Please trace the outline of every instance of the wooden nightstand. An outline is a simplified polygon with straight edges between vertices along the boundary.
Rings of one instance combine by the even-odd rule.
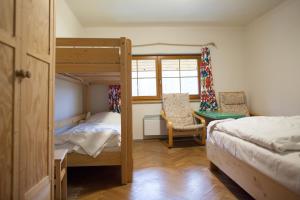
[[[58,200],[66,200],[67,198],[67,150],[65,149],[58,149],[60,150],[55,150],[54,154],[55,164],[54,162],[55,168],[55,199]]]

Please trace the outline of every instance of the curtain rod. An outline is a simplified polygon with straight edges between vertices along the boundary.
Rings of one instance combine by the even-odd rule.
[[[163,43],[160,42],[156,43],[152,43],[144,44],[132,45],[132,47],[139,47],[154,46],[162,45],[165,46],[184,46],[197,47],[201,47],[212,46],[216,48],[217,47],[215,43],[213,42],[206,43],[202,44],[184,44],[168,43]]]

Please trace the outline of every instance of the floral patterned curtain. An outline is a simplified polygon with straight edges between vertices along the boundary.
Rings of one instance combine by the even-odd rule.
[[[120,85],[109,85],[108,95],[109,101],[109,108],[111,111],[120,113],[121,111],[121,90]]]
[[[215,92],[213,88],[213,80],[211,63],[211,59],[210,52],[209,48],[206,47],[202,49],[201,58],[200,70],[201,76],[201,86],[200,105],[200,110],[204,111],[209,110],[209,111],[213,111],[218,109]]]

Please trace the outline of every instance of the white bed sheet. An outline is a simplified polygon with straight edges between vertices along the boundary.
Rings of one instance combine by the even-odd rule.
[[[217,130],[213,130],[212,132],[208,133],[207,140],[210,144],[216,145],[228,152],[236,158],[245,162],[259,171],[266,175],[270,177],[279,183],[285,186],[300,195],[300,151],[279,154],[246,141],[236,137],[223,132]]]

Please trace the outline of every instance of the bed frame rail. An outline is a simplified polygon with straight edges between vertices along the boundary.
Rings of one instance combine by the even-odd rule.
[[[289,200],[295,200],[300,199],[300,196],[291,191],[287,188],[283,186],[269,177],[263,174],[256,169],[242,161],[239,160],[233,156],[216,145],[214,145],[207,141],[207,156],[211,163],[211,170],[219,169],[223,171],[227,175],[238,184],[253,197],[260,200],[280,200],[284,199]]]

